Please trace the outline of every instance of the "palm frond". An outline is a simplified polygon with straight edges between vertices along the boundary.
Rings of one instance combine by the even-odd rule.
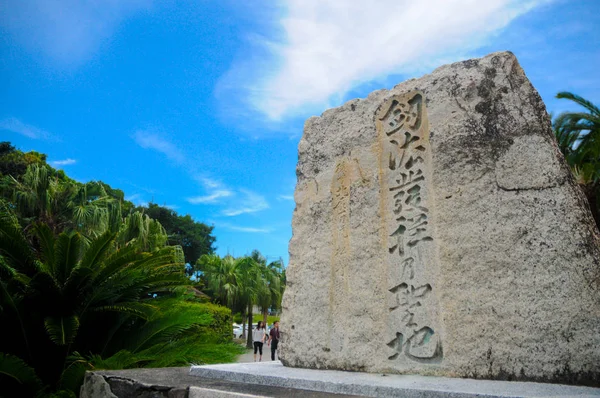
[[[44,325],[49,337],[51,341],[58,345],[63,346],[72,343],[76,336],[79,326],[79,318],[76,316],[59,316],[57,317],[48,317],[44,319]]]
[[[213,320],[210,314],[199,312],[199,307],[192,304],[186,304],[176,301],[167,300],[163,305],[168,304],[171,308],[156,314],[154,318],[148,322],[134,334],[130,335],[128,341],[128,348],[133,352],[137,352],[158,344],[164,343],[172,340],[194,326],[207,325]]]
[[[129,314],[147,320],[154,314],[157,309],[157,307],[147,303],[137,302],[125,302],[123,303],[118,303],[113,305],[109,305],[94,307],[92,311],[99,312],[105,311],[112,312],[117,312]]]
[[[13,396],[32,396],[42,390],[43,385],[33,368],[20,358],[10,354],[0,353],[0,379],[2,387],[2,393],[11,395],[11,391],[19,394]]]
[[[600,116],[600,108],[599,108],[589,101],[578,95],[568,92],[559,92],[556,96],[556,98],[561,99],[568,99],[575,102],[583,107],[588,110],[591,114],[595,115]]]
[[[0,280],[8,280],[14,277],[17,273],[16,269],[9,265],[7,261],[0,254]]]
[[[87,267],[78,266],[73,269],[62,287],[62,296],[65,302],[70,304],[71,308],[77,308],[78,304],[82,302],[90,290],[93,278],[93,270]]]
[[[127,350],[120,350],[120,351],[109,357],[103,359],[100,355],[92,355],[90,358],[90,363],[97,369],[113,369],[117,370],[122,369],[138,368],[143,366],[154,359],[154,357],[146,356],[138,354],[135,354]]]
[[[82,247],[81,237],[79,233],[61,233],[56,241],[55,248],[55,252],[56,260],[54,276],[61,285],[65,283],[70,274],[77,264],[81,255]]]
[[[41,250],[40,252],[40,256],[43,263],[51,273],[55,273],[55,239],[54,234],[47,224],[36,224],[34,227],[35,234],[39,240]]]
[[[125,247],[110,255],[107,259],[103,261],[102,267],[95,269],[94,282],[98,285],[103,284],[117,272],[122,269],[146,257],[146,255],[137,251],[135,247]]]
[[[18,272],[31,276],[38,270],[38,265],[35,260],[35,257],[23,232],[14,213],[9,208],[6,202],[0,200],[0,253],[4,258],[7,264]]]
[[[85,267],[92,269],[98,268],[98,264],[103,260],[110,249],[111,249],[115,236],[116,235],[108,231],[102,235],[92,241],[90,246],[87,249],[81,261],[80,266]]]
[[[206,364],[232,362],[238,355],[242,354],[245,350],[242,346],[234,343],[218,343],[209,339],[202,335],[192,335],[160,344],[154,345],[136,354],[149,358],[154,359],[147,362],[143,367],[159,367],[188,366],[192,364]]]
[[[60,388],[70,391],[78,391],[83,383],[86,370],[92,370],[93,368],[90,362],[76,351],[67,358],[67,365],[60,377],[59,384]]]
[[[31,350],[27,333],[23,320],[23,314],[22,314],[18,304],[22,297],[15,297],[15,295],[10,292],[7,285],[4,281],[0,280],[0,308],[1,306],[0,314],[5,311],[7,312],[11,311],[14,315],[18,323],[25,351],[31,360]],[[15,344],[17,342],[12,342]]]

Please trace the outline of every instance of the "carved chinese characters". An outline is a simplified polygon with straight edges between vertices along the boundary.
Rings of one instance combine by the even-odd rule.
[[[364,183],[364,178],[358,160],[344,157],[337,161],[330,187],[332,202],[331,234],[332,238],[332,247],[330,263],[330,281],[327,306],[330,312],[335,313],[343,312],[346,304],[348,295],[352,293],[351,280],[353,276],[349,266],[352,262],[353,250],[351,243],[351,198]],[[327,328],[333,332],[327,338],[329,350],[339,351],[343,348],[342,341],[339,337],[343,334],[347,326],[343,317],[331,317],[327,318]]]
[[[403,95],[395,96],[384,103],[376,117],[381,150],[380,163],[382,215],[385,223],[383,240],[385,248],[389,272],[389,334],[386,342],[389,349],[388,360],[393,361],[412,361],[424,363],[438,363],[442,358],[442,342],[435,323],[436,305],[433,294],[432,278],[435,261],[434,243],[428,199],[431,195],[429,139],[429,129],[424,95],[417,91]]]
[[[329,305],[332,311],[337,311],[340,305],[343,300],[343,296],[348,293],[348,282],[346,274],[346,265],[348,264],[350,252],[349,232],[350,210],[351,169],[348,161],[345,159],[337,164],[331,187],[332,199],[332,226],[333,248],[331,263],[331,274],[332,282],[329,288]],[[330,329],[336,329],[340,326],[330,317],[328,321]]]

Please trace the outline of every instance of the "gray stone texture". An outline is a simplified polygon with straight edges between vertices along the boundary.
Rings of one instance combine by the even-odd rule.
[[[600,397],[600,392],[598,388],[541,383],[480,380],[411,375],[395,375],[352,372],[329,370],[302,369],[283,367],[279,361],[262,363],[247,363],[216,365],[192,366],[190,374],[207,378],[280,387],[312,391],[316,398],[319,393],[340,394],[336,397],[349,396],[422,398],[437,398],[512,397]]]
[[[107,381],[100,375],[95,374],[91,372],[87,372],[84,379],[84,383],[80,390],[80,398],[119,398],[111,392],[111,388]]]
[[[281,359],[285,366],[390,373],[408,373],[439,376],[559,382],[600,385],[600,260],[598,233],[584,197],[556,145],[545,106],[512,53],[504,52],[440,67],[431,74],[399,84],[391,90],[381,90],[307,120],[299,148],[299,156],[288,282],[283,302]]]
[[[112,371],[107,370],[101,371],[87,372],[81,391],[81,398],[102,398],[106,397],[119,398],[175,398],[228,397],[241,398],[245,397],[328,398],[345,398],[350,396],[275,386],[262,383],[253,384],[227,380],[221,377],[217,378],[197,377],[190,374],[190,367],[183,368],[167,368],[135,369]]]

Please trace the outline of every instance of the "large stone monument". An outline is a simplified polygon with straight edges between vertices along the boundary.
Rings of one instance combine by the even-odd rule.
[[[429,75],[404,82],[391,90],[376,91],[363,100],[354,100],[307,121],[300,145],[288,282],[283,305],[281,359],[286,366],[297,367],[480,378],[600,384],[600,257],[598,232],[585,199],[558,150],[544,104],[512,53],[505,52],[441,67]]]

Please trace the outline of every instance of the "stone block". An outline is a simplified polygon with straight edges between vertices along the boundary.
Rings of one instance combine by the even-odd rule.
[[[558,149],[544,104],[512,53],[502,51],[482,58],[439,67],[431,74],[399,84],[391,90],[380,90],[307,120],[298,149],[297,181],[287,287],[283,301],[281,359],[285,366],[390,373],[571,383],[600,384],[600,257],[598,232],[585,199]]]

